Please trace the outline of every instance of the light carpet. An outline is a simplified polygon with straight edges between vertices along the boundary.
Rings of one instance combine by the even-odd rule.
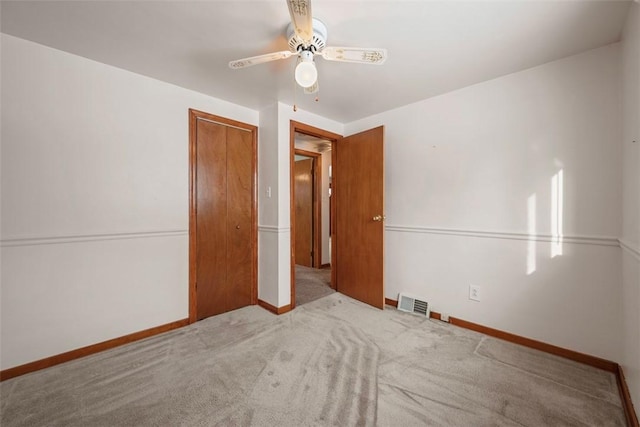
[[[330,286],[331,282],[331,269],[318,269],[299,265],[295,265],[295,282],[296,290],[295,294],[296,306],[302,305],[328,295],[335,292]]]
[[[613,374],[442,323],[391,309],[379,311],[336,292],[278,317],[254,305],[205,320],[178,330],[1,383],[1,426],[289,426],[368,425],[391,426],[623,426],[625,422]]]

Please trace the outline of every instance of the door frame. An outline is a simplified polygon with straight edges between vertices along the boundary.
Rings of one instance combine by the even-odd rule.
[[[251,277],[251,305],[257,304],[257,258],[258,254],[257,243],[257,126],[225,118],[193,109],[189,109],[189,324],[197,321],[196,263],[197,245],[196,233],[197,215],[197,152],[196,148],[197,140],[197,120],[203,120],[251,132],[252,138],[252,169],[251,216],[252,220],[251,235],[252,272]]]
[[[290,122],[290,191],[290,245],[290,289],[291,309],[295,308],[295,215],[294,192],[294,176],[293,172],[294,168],[295,152],[295,132],[331,141],[332,153],[332,164],[335,164],[336,154],[336,144],[342,137],[341,135],[299,122],[292,120]],[[335,227],[331,225],[331,288],[337,289],[335,273],[335,267],[337,263],[336,250],[336,242]],[[332,166],[332,193],[335,192],[336,174],[336,170]],[[330,217],[331,221],[334,221],[336,209],[336,204],[332,202],[331,206]],[[314,265],[316,260],[314,258]]]
[[[295,148],[294,154],[313,158],[313,196],[312,209],[313,223],[312,230],[313,234],[312,245],[313,254],[314,252],[312,268],[321,268],[322,244],[321,234],[322,228],[321,220],[322,218],[321,210],[322,200],[321,196],[322,178],[322,154]],[[292,185],[292,200],[295,204],[295,178]],[[295,234],[292,234],[292,252],[295,248]],[[295,220],[295,214],[292,217],[292,224]],[[296,230],[292,226],[292,233]],[[291,213],[296,213],[295,210]]]

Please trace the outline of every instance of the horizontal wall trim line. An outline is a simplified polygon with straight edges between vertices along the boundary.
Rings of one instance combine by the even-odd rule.
[[[623,239],[619,239],[619,243],[621,248],[626,251],[628,252],[639,261],[640,261],[640,249],[636,246],[635,246],[630,242],[627,241]]]
[[[98,234],[93,234],[66,236],[44,237],[16,238],[4,239],[0,240],[1,247],[26,246],[76,243],[115,240],[167,237],[180,236],[188,236],[188,230],[167,230],[163,231],[157,231],[122,233]]]
[[[259,225],[258,227],[258,231],[260,232],[273,233],[283,233],[290,232],[290,227],[269,226],[267,225]]]
[[[437,234],[484,238],[503,239],[530,241],[555,242],[578,244],[583,244],[619,247],[619,239],[615,237],[597,236],[571,236],[567,235],[561,236],[557,236],[542,234],[535,234],[493,231],[442,228],[399,225],[389,225],[385,227],[385,231],[396,232]]]

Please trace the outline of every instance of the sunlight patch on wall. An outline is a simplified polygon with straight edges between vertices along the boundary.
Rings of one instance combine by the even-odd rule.
[[[564,198],[563,189],[563,169],[561,169],[551,178],[551,233],[552,237],[551,246],[551,258],[563,255],[563,202]]]

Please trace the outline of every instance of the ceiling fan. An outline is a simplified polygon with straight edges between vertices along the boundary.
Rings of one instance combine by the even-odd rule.
[[[238,69],[273,61],[297,56],[298,60],[295,70],[295,81],[304,89],[305,93],[315,93],[319,90],[317,70],[314,61],[314,56],[321,55],[325,60],[371,64],[383,64],[387,57],[386,49],[370,48],[332,47],[326,46],[327,34],[327,28],[322,22],[312,17],[311,0],[287,0],[288,7],[292,22],[288,25],[286,34],[289,46],[288,50],[250,57],[229,62],[229,68]]]

